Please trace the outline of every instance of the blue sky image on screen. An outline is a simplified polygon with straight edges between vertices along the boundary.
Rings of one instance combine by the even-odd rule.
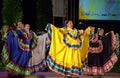
[[[120,0],[79,0],[79,19],[82,20],[120,20]]]

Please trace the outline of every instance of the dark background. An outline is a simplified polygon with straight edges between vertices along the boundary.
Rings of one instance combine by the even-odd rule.
[[[90,25],[93,26],[103,28],[107,31],[113,30],[118,33],[120,33],[119,31],[120,29],[120,21],[116,21],[106,20],[105,21],[101,20],[78,20],[78,12],[79,0],[68,0],[68,19],[69,19],[73,20],[74,24],[75,24],[76,28],[81,28],[85,29],[86,27]],[[36,30],[36,0],[22,0],[23,8],[23,16],[24,14],[23,19],[23,23],[30,23],[32,26],[32,30]],[[62,25],[62,18],[58,17],[56,18],[55,19],[55,25],[59,26],[60,28]],[[2,26],[2,17],[1,13],[2,5],[2,0],[0,0],[0,29]]]

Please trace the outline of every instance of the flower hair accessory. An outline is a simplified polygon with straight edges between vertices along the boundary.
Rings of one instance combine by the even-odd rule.
[[[65,26],[68,22],[68,20],[65,20],[64,24],[65,22]]]

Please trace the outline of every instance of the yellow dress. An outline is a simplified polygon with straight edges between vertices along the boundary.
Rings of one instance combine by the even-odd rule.
[[[90,28],[87,28],[85,31],[81,30],[66,28],[58,28],[51,24],[48,24],[47,27],[48,33],[51,40],[50,48],[47,58],[47,62],[50,69],[55,72],[59,73],[63,75],[69,76],[74,75],[78,75],[78,76],[84,73],[82,73],[86,60],[86,59],[88,55],[89,40]],[[84,36],[83,34],[84,31]]]

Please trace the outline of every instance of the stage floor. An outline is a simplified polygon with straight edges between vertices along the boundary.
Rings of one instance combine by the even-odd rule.
[[[40,72],[38,73],[37,73],[33,75],[32,75],[29,77],[26,78],[69,78],[55,73],[53,72]],[[120,78],[120,73],[108,73],[102,76],[100,77],[103,78]],[[17,76],[11,76],[13,77],[8,76],[8,73],[4,71],[1,71],[0,74],[0,78],[22,78]],[[85,75],[84,76],[76,77],[75,76],[73,77],[70,78],[100,78],[97,76],[89,76]]]

